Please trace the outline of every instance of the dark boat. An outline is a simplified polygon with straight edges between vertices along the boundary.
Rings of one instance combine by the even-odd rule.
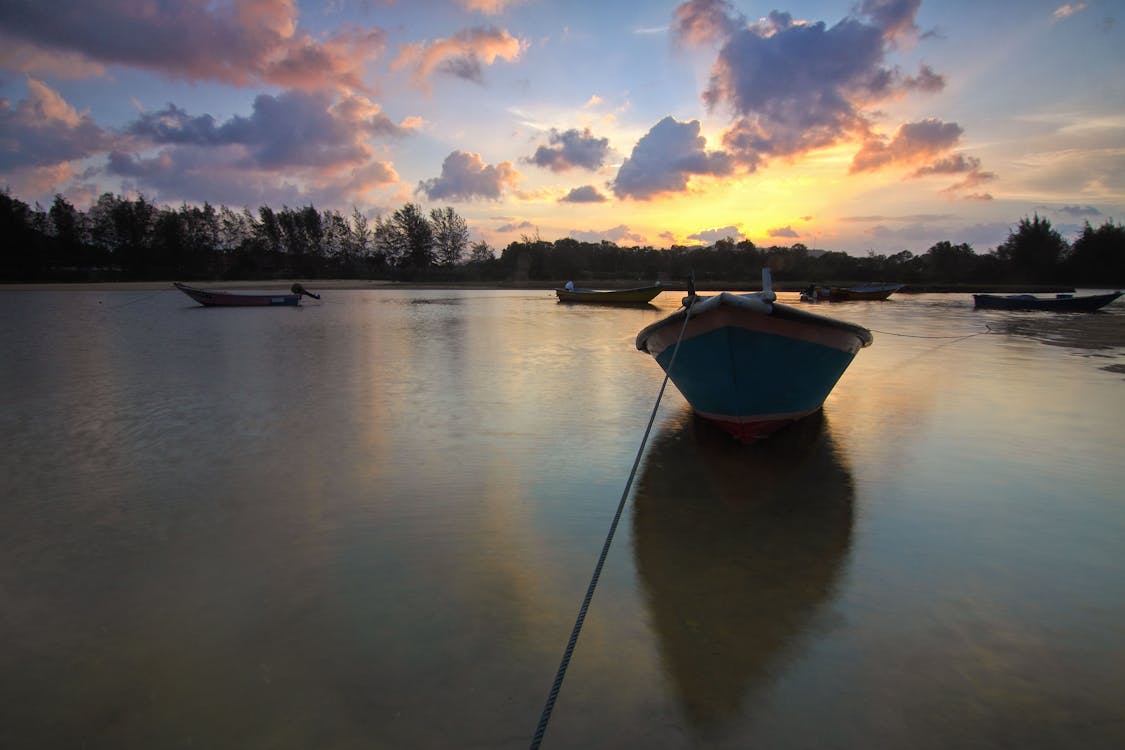
[[[661,285],[657,284],[652,286],[618,290],[608,290],[604,291],[573,288],[560,288],[554,289],[560,302],[582,302],[622,304],[644,304],[649,302],[663,291]]]
[[[902,284],[871,284],[851,287],[811,287],[801,292],[801,300],[811,302],[824,300],[833,302],[850,301],[883,301],[902,288]]]
[[[1071,312],[1090,312],[1098,310],[1111,303],[1123,294],[1120,290],[1111,293],[1082,296],[1075,296],[1071,294],[1059,294],[1054,297],[1039,297],[1029,294],[1007,295],[973,294],[975,308],[1006,310],[1037,310]]]
[[[653,356],[697,414],[744,441],[765,437],[778,429],[818,411],[859,350],[873,343],[872,334],[864,327],[775,302],[768,269],[763,271],[763,292],[741,295],[725,293],[705,298],[689,294],[681,309],[641,330],[636,337],[636,348]]]
[[[273,293],[209,290],[194,288],[178,282],[174,282],[175,287],[200,304],[206,306],[238,307],[285,306],[298,306],[302,295],[307,295],[317,300],[321,297],[308,291],[299,283],[293,284],[289,293]]]

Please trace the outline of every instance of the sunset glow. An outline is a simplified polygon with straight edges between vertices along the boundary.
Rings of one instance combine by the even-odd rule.
[[[992,250],[1021,218],[1038,212],[1069,238],[1084,224],[1125,218],[1125,30],[1114,2],[984,2],[916,0],[795,1],[781,7],[721,0],[671,2],[569,3],[540,0],[343,0],[327,3],[286,0],[183,0],[156,11],[140,0],[49,3],[13,0],[0,5],[0,186],[24,201],[49,205],[57,192],[83,210],[106,191],[171,204],[304,206],[384,216],[410,201],[427,209],[450,205],[469,222],[473,236],[499,249],[524,235],[663,247],[747,238],[760,246],[801,244],[854,253],[923,251],[940,240],[969,243],[980,253]]]

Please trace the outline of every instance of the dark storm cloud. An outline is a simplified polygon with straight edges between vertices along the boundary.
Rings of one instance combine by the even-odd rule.
[[[560,199],[560,202],[583,203],[596,203],[605,202],[609,199],[601,193],[593,186],[588,185],[572,189],[567,195]]]
[[[689,178],[694,175],[726,175],[732,173],[733,165],[728,154],[705,151],[706,139],[700,135],[700,121],[680,122],[669,116],[664,118],[639,140],[629,158],[625,159],[611,187],[614,193],[620,198],[650,199],[662,193],[680,192],[686,189]]]
[[[549,145],[538,147],[533,155],[525,160],[529,163],[548,168],[555,172],[562,172],[574,167],[592,170],[600,168],[605,162],[609,152],[609,138],[595,138],[589,129],[582,130],[572,129],[561,132],[552,128],[549,135]]]

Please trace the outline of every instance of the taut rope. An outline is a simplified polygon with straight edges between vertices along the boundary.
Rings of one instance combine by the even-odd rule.
[[[620,519],[663,395],[677,356],[679,347],[691,315],[691,305],[688,300],[694,301],[693,297],[685,298],[685,315],[683,324],[675,345],[671,359],[650,416],[628,478],[583,600],[535,733],[530,746],[531,750],[537,750],[541,743],[568,667],[617,527]]]

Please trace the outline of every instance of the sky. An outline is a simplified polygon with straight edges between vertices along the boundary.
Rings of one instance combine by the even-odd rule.
[[[970,244],[978,254],[993,250],[1024,217],[1043,216],[1069,240],[1085,225],[1125,220],[1125,5],[1118,0],[1071,2],[1028,0],[807,0],[662,2],[658,0],[66,0],[0,0],[0,187],[19,199],[48,206],[58,193],[84,211],[106,191],[172,206],[207,202],[241,208],[308,206],[385,217],[410,201],[427,210],[451,205],[469,223],[473,238],[499,249],[526,236],[664,247],[749,239],[759,246],[802,244],[859,255],[925,251],[938,241]]]

